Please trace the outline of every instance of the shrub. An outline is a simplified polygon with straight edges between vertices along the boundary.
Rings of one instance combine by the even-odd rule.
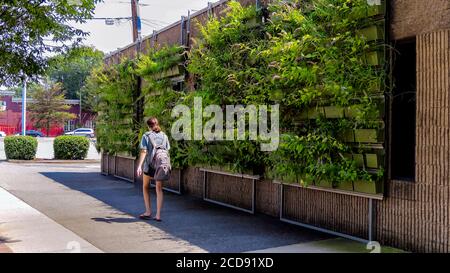
[[[6,158],[8,159],[31,160],[35,158],[36,153],[38,144],[36,139],[30,136],[7,136],[4,140]]]
[[[79,160],[84,159],[87,155],[89,147],[89,141],[86,137],[82,136],[60,136],[55,138],[53,146],[54,146],[54,155],[56,159]]]

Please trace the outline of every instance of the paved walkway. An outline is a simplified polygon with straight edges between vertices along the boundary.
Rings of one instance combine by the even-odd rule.
[[[0,161],[0,185],[2,189],[0,199],[0,236],[6,237],[6,245],[14,251],[67,251],[66,244],[70,241],[81,241],[82,251],[127,252],[321,252],[355,252],[366,251],[364,245],[340,239],[333,238],[327,235],[280,222],[276,219],[262,215],[253,215],[208,203],[186,196],[180,196],[166,193],[163,214],[163,222],[139,220],[136,216],[143,211],[142,191],[131,184],[115,178],[99,175],[99,164],[22,164]],[[156,198],[152,193],[153,206]]]
[[[102,252],[91,244],[38,211],[0,187],[0,233],[4,252],[24,253],[31,252],[73,252],[97,253]]]

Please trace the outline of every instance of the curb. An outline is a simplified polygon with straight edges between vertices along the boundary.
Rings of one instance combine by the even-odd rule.
[[[98,164],[102,161],[95,159],[75,160],[65,160],[45,159],[35,159],[33,160],[5,160],[6,162],[13,163],[27,163],[31,164],[36,163],[42,164],[40,163],[57,164],[76,164],[80,163],[87,164],[85,163],[94,164]]]

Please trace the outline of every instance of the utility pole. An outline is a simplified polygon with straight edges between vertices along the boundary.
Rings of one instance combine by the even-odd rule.
[[[22,97],[22,135],[25,136],[26,134],[26,115],[27,91],[27,83],[26,74],[23,78],[23,82]]]
[[[135,137],[134,141],[138,143],[138,134],[143,124],[143,116],[144,100],[141,96],[141,89],[142,81],[141,77],[137,77],[135,91],[133,95],[133,100],[135,103],[134,119],[133,126],[133,130],[135,133]],[[132,30],[133,36],[133,41],[136,45],[136,55],[138,59],[141,52],[141,21],[139,7],[139,0],[131,0],[132,21],[133,31]],[[137,150],[131,155],[137,156],[138,151]]]
[[[132,23],[133,30],[132,31],[133,38],[133,42],[137,42],[136,41],[140,42],[141,38],[141,22],[139,8],[139,0],[131,0]]]

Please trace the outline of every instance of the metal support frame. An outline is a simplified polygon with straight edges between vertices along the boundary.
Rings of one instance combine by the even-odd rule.
[[[185,24],[185,31],[186,29],[185,36],[185,44],[183,44],[184,46],[189,47],[190,41],[190,33],[191,17],[191,12],[192,11],[188,10],[188,15]]]
[[[291,220],[283,217],[284,205],[284,184],[280,182],[280,194],[279,207],[280,209],[279,213],[280,217],[280,221],[288,223],[306,228],[325,233],[336,236],[341,237],[352,240],[362,243],[367,244],[373,240],[373,202],[374,198],[368,198],[368,239],[361,238],[343,233],[334,231],[328,229],[322,228],[308,224],[303,223],[298,221]]]
[[[261,10],[261,1],[259,0],[255,0],[255,5],[257,12],[260,8]]]
[[[135,182],[135,171],[134,173],[135,167],[135,160],[133,160],[133,179],[128,178],[117,175],[117,160],[118,156],[116,155],[114,158],[115,167],[114,170],[114,177],[119,178],[126,181],[133,183]]]
[[[185,43],[185,28],[186,16],[181,16],[180,25],[180,45],[184,45]]]
[[[102,159],[103,159],[101,163],[101,174],[106,176],[109,175],[109,155],[106,154],[106,157],[103,155],[105,155],[103,152],[102,155]],[[106,170],[102,169],[104,168],[104,161],[106,161]]]
[[[213,12],[213,4],[212,2],[208,2],[207,5],[207,12],[208,18],[211,18],[212,17],[214,13]]]
[[[212,203],[216,204],[230,208],[253,214],[255,213],[256,186],[256,182],[261,177],[257,176],[240,174],[235,174],[226,172],[200,168],[200,171],[202,171],[204,175],[203,178],[203,200]],[[219,174],[227,176],[237,177],[245,179],[249,179],[252,180],[252,207],[251,209],[247,209],[236,206],[218,201],[211,199],[210,200],[207,196],[207,173],[212,173]]]
[[[178,169],[179,173],[178,180],[178,190],[171,189],[166,187],[163,187],[163,190],[180,195],[182,194],[181,190],[182,170],[180,169]],[[150,186],[154,188],[156,185],[151,182],[155,180],[153,178],[150,182]]]
[[[157,31],[155,30],[153,30],[153,32],[151,36],[151,46],[152,48],[156,47],[157,35]]]

